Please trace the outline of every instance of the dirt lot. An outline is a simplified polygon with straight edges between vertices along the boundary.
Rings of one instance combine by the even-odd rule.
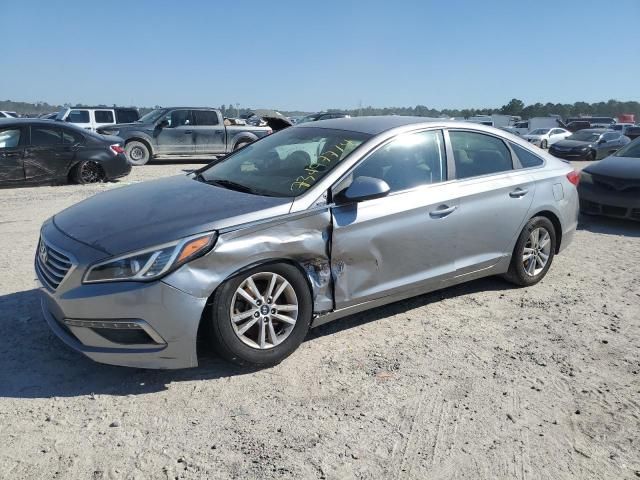
[[[638,479],[640,467],[640,225],[583,217],[573,245],[556,260],[544,282],[527,289],[514,289],[499,279],[487,279],[405,301],[316,329],[294,355],[275,368],[254,372],[233,368],[213,357],[203,359],[201,368],[181,371],[145,371],[99,365],[66,348],[47,328],[39,312],[31,262],[41,223],[60,209],[118,184],[91,186],[66,186],[0,190],[0,478],[296,478],[397,478]],[[177,173],[194,165],[159,164],[139,167],[121,184]]]

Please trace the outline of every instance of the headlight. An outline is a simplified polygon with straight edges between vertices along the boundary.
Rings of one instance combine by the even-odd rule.
[[[593,182],[593,176],[588,173],[584,171],[581,171],[580,174],[580,183],[587,184],[585,183],[592,184]]]
[[[90,267],[84,277],[83,283],[91,283],[115,281],[147,281],[157,279],[187,262],[206,254],[214,245],[218,235],[213,232],[205,234],[189,237],[185,239],[121,256],[107,261],[96,264]]]

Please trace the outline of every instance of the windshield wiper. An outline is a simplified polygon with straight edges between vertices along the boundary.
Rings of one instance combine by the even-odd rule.
[[[249,187],[230,180],[222,179],[218,179],[205,181],[201,174],[197,174],[196,178],[200,177],[207,183],[221,186],[228,189],[242,192],[247,193],[255,194],[254,190]]]

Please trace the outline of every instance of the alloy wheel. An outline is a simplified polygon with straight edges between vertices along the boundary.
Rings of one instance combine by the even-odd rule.
[[[239,286],[233,296],[230,309],[230,317],[232,326],[235,333],[242,342],[251,347],[262,350],[273,348],[280,344],[290,335],[294,328],[298,317],[298,300],[294,289],[290,283],[282,276],[272,272],[260,272],[247,277]]]
[[[132,148],[130,152],[130,156],[132,160],[137,161],[142,160],[144,157],[144,152],[142,148],[136,146]]]
[[[543,271],[549,259],[551,251],[551,237],[548,231],[543,227],[538,227],[531,231],[524,248],[522,259],[525,273],[530,276],[535,276]]]
[[[80,177],[83,183],[95,183],[101,180],[102,173],[99,166],[94,162],[85,162],[80,165]]]

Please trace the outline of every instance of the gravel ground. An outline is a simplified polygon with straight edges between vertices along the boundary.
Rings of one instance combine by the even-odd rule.
[[[178,173],[200,165],[155,164],[136,168],[128,178],[116,184],[27,188],[0,191],[0,478],[296,478],[398,478],[637,479],[640,475],[640,225],[583,217],[573,245],[556,259],[547,277],[533,288],[515,289],[499,279],[490,278],[407,300],[315,329],[297,352],[276,368],[251,372],[230,366],[212,356],[203,359],[201,368],[178,371],[135,370],[97,364],[68,349],[49,332],[39,313],[32,264],[40,224],[52,214],[95,193],[127,183]]]

